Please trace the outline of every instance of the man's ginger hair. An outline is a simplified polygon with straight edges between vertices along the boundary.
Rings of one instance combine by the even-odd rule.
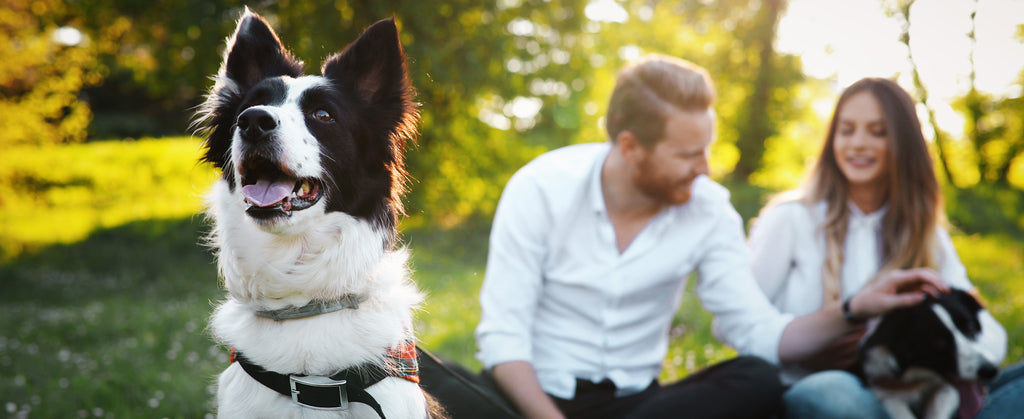
[[[674,57],[652,53],[627,66],[618,73],[616,85],[610,99],[606,121],[606,129],[611,141],[615,142],[621,132],[629,131],[637,138],[638,142],[646,147],[650,147],[666,135],[664,131],[668,115],[677,110],[696,112],[709,110],[717,97],[710,77],[705,69],[688,61]]]

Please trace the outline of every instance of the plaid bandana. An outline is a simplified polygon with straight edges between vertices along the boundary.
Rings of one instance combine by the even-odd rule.
[[[396,347],[388,348],[386,361],[388,366],[389,372],[392,376],[403,378],[414,383],[420,383],[419,366],[415,342],[410,340],[403,342]]]

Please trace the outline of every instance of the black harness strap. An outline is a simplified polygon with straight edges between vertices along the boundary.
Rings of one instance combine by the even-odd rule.
[[[365,389],[377,383],[390,375],[382,367],[375,364],[366,364],[356,367],[346,369],[328,378],[340,383],[326,385],[308,384],[304,382],[302,375],[289,375],[268,371],[261,367],[252,363],[240,354],[236,353],[235,360],[251,377],[263,385],[291,399],[297,403],[314,408],[329,409],[341,409],[346,408],[348,402],[356,402],[366,404],[375,410],[381,418],[385,419],[381,406]]]

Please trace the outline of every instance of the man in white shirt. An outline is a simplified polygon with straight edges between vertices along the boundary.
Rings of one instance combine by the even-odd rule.
[[[620,73],[610,101],[606,124],[610,142],[570,146],[544,154],[519,170],[506,185],[492,227],[487,268],[481,294],[482,317],[476,331],[478,358],[507,398],[527,418],[652,418],[669,416],[751,418],[773,416],[783,389],[776,365],[812,355],[858,326],[857,318],[869,318],[949,289],[932,270],[912,270],[861,290],[844,305],[832,304],[804,316],[778,313],[761,292],[752,275],[741,221],[725,189],[708,178],[708,151],[714,135],[714,89],[705,70],[683,60],[654,55],[626,67]],[[690,272],[698,272],[697,294],[703,307],[713,314],[715,337],[736,349],[742,356],[708,368],[677,383],[663,386],[656,381],[668,347],[668,332]]]
[[[730,204],[728,191],[708,178],[708,149],[714,134],[713,87],[704,69],[675,58],[654,55],[622,70],[610,103],[607,125],[611,142],[574,145],[547,153],[522,168],[510,179],[499,203],[492,229],[487,269],[481,294],[482,318],[476,332],[480,359],[507,397],[527,417],[658,417],[669,414],[691,417],[765,417],[773,414],[782,391],[777,369],[765,360],[777,363],[779,339],[790,317],[779,315],[761,294],[749,272],[742,220]],[[667,352],[669,330],[689,274],[695,270],[699,277],[696,291],[704,307],[716,316],[715,335],[749,356],[719,364],[681,382],[662,387],[656,381]]]

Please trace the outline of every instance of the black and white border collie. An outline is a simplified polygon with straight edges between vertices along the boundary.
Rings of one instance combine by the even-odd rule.
[[[227,43],[224,61],[196,121],[200,132],[206,135],[204,159],[223,173],[208,196],[209,214],[215,223],[209,240],[217,252],[219,271],[229,295],[210,319],[212,334],[235,352],[234,362],[218,376],[217,411],[219,417],[244,418],[420,418],[428,416],[428,399],[417,383],[412,311],[423,299],[407,272],[407,250],[396,247],[396,221],[403,212],[401,200],[407,175],[403,163],[405,141],[414,139],[419,116],[393,18],[371,25],[355,42],[324,61],[320,75],[303,75],[303,65],[284,46],[265,19],[247,9]]]
[[[870,329],[861,346],[861,367],[866,383],[893,419],[932,418],[973,417],[982,404],[983,384],[995,378],[998,373],[998,365],[1005,353],[1005,332],[975,298],[963,290],[953,289],[951,293],[935,298],[930,296],[921,304],[888,312]]]

